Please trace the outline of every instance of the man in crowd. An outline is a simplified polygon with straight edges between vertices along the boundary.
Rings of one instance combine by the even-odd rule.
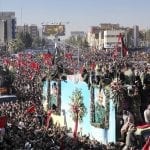
[[[145,123],[150,124],[150,104],[149,104],[144,112],[144,115]]]

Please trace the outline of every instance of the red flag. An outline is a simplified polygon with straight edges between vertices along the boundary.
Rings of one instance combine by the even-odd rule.
[[[142,149],[143,150],[150,150],[150,138],[149,136],[145,144]]]
[[[31,106],[26,109],[26,113],[34,113],[35,111],[35,106],[33,105]]]
[[[26,61],[22,61],[20,60],[19,62],[21,67],[23,67],[27,66],[27,65]]]
[[[121,51],[122,57],[124,57],[128,54],[128,50],[125,44],[124,43],[123,37],[121,33],[118,35],[118,42],[114,51],[113,56],[115,59],[117,57],[119,49],[118,51],[118,46],[119,48],[118,44],[121,44]]]
[[[127,56],[128,52],[128,50],[126,46],[124,44],[123,47],[123,57]]]
[[[117,59],[116,58],[118,55],[118,48],[116,46],[113,52],[113,59]]]
[[[35,70],[39,70],[39,64],[35,62],[31,62],[30,67]]]
[[[142,129],[150,127],[150,124],[144,124],[136,127]]]
[[[8,58],[4,58],[3,61],[4,66],[5,65],[9,65],[10,64],[10,60]]]
[[[43,54],[43,59],[46,60],[53,58],[52,57],[51,53],[45,53],[47,54]]]
[[[77,117],[76,117],[74,130],[73,135],[75,140],[77,137],[78,125],[78,114],[77,112]]]
[[[50,109],[47,114],[46,129],[48,129],[49,126],[49,122],[51,118],[52,111]]]
[[[7,122],[7,117],[5,116],[0,116],[0,128],[4,128]]]
[[[34,74],[30,74],[32,75],[29,75],[29,79],[32,80],[33,80],[35,75]]]
[[[124,58],[127,54],[128,52],[128,50],[124,42],[123,37],[121,34],[121,38],[122,50],[122,54]]]
[[[46,60],[45,58],[44,63],[44,64],[48,66],[52,65],[52,60]]]
[[[97,64],[93,63],[91,65],[90,63],[90,67],[93,71],[95,69],[96,65]]]
[[[128,50],[126,46],[125,45],[122,34],[120,33],[119,37],[118,38],[118,42],[121,40],[122,54],[122,55],[124,58],[127,54]]]
[[[65,59],[66,58],[71,60],[72,58],[72,54],[70,53],[66,53],[65,55]]]

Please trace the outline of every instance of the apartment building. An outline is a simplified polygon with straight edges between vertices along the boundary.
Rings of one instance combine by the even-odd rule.
[[[34,38],[38,37],[39,35],[39,31],[37,25],[30,25],[30,26],[26,24],[22,26],[17,26],[16,33],[17,31],[17,34],[22,32],[25,33],[27,32],[30,33],[31,37]]]
[[[120,41],[118,41],[118,37],[120,33],[123,35],[125,34],[125,31],[123,30],[107,30],[105,31],[104,32],[104,48],[107,49],[114,49]]]
[[[29,26],[29,32],[32,38],[35,38],[39,36],[39,33],[37,25],[33,25]]]
[[[0,12],[0,44],[1,46],[6,45],[13,39],[15,39],[16,35],[16,21],[15,12]]]
[[[100,50],[105,48],[106,49],[114,48],[114,47],[117,43],[118,38],[117,36],[121,33],[125,35],[126,35],[125,32],[126,32],[126,28],[122,27],[121,28],[119,24],[103,23],[98,26],[92,26],[89,31],[87,35],[88,35],[87,38],[89,45],[90,46],[93,48],[99,49]]]

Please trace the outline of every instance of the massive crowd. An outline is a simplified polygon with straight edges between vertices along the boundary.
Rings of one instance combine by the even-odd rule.
[[[5,67],[14,70],[10,67],[10,63],[15,69],[15,77],[12,85],[13,89],[12,93],[16,93],[18,100],[14,103],[10,102],[0,104],[0,110],[1,116],[7,116],[7,124],[5,128],[1,130],[0,148],[6,150],[31,150],[29,149],[36,150],[59,149],[70,150],[91,149],[95,150],[102,149],[112,149],[110,150],[122,149],[127,150],[131,148],[134,149],[141,149],[146,142],[145,138],[149,138],[150,132],[146,130],[146,134],[144,140],[142,136],[139,141],[135,136],[136,126],[143,123],[150,124],[150,63],[150,54],[145,52],[134,52],[123,58],[113,59],[111,51],[100,51],[96,50],[94,51],[90,51],[83,53],[81,50],[80,60],[67,58],[60,61],[58,65],[64,68],[70,69],[72,73],[85,70],[88,73],[94,72],[94,76],[98,77],[91,80],[84,80],[89,84],[100,84],[100,87],[103,86],[104,79],[108,78],[112,81],[116,77],[121,81],[124,86],[127,86],[127,92],[126,102],[123,101],[119,104],[122,111],[119,111],[118,118],[120,118],[124,121],[119,129],[121,140],[121,142],[111,143],[105,145],[95,140],[91,140],[89,136],[85,135],[79,135],[78,139],[74,139],[67,134],[71,131],[64,127],[61,127],[57,124],[54,125],[50,124],[47,129],[47,114],[42,105],[42,83],[47,74],[48,67],[43,67],[43,62],[41,57],[37,56],[32,56],[32,60],[39,63],[42,69],[40,70],[35,66],[35,62],[29,69],[22,61],[22,65],[16,65],[15,61],[9,56],[10,62],[5,63]],[[28,57],[22,57],[22,60],[26,61]],[[6,54],[5,56],[1,59],[6,59]]]

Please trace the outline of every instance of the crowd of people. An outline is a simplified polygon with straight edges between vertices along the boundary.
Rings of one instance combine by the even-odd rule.
[[[67,58],[63,59],[57,64],[62,67],[62,74],[64,69],[65,68],[70,69],[72,73],[81,72],[83,79],[88,84],[97,84],[101,89],[104,85],[105,79],[109,79],[110,83],[116,78],[121,80],[122,85],[126,87],[125,101],[122,99],[119,103],[118,118],[120,117],[123,122],[119,129],[121,140],[116,143],[110,143],[105,145],[95,140],[91,140],[89,136],[85,135],[79,135],[78,139],[74,139],[67,134],[71,131],[65,127],[61,127],[57,124],[54,125],[50,124],[47,128],[47,113],[44,109],[42,103],[42,83],[44,78],[47,77],[47,71],[50,66],[43,67],[43,62],[41,57],[32,55],[32,65],[23,64],[23,61],[27,61],[27,57],[20,58],[22,63],[20,65],[16,65],[16,59],[4,54],[3,59],[9,58],[10,62],[4,63],[5,67],[9,69],[13,72],[14,78],[11,92],[16,94],[18,99],[15,103],[12,102],[0,104],[0,116],[7,116],[7,123],[4,129],[1,130],[0,149],[9,150],[9,149],[13,150],[42,150],[51,149],[78,150],[83,149],[87,150],[90,149],[97,150],[101,149],[103,150],[108,149],[112,150],[121,149],[127,150],[131,148],[136,149],[141,149],[146,142],[145,138],[139,145],[134,134],[136,130],[136,126],[143,123],[149,124],[150,122],[150,73],[150,54],[145,52],[134,52],[123,58],[116,59],[112,58],[112,52],[95,50],[95,51],[80,52],[80,60]],[[150,130],[148,132],[146,136],[147,139],[150,135]],[[34,65],[38,62],[39,67]],[[9,67],[13,65],[13,69]],[[33,63],[34,59],[36,63]]]
[[[120,140],[125,142],[124,150],[131,148],[131,147],[135,149],[140,147],[146,139],[138,139],[136,135],[138,129],[138,125],[147,124],[147,128],[143,127],[145,130],[145,135],[146,133],[148,138],[150,135],[150,131],[149,127],[150,125],[148,119],[150,117],[149,113],[150,95],[150,54],[143,51],[141,52],[132,52],[127,56],[122,58],[120,57],[116,59],[113,58],[110,52],[99,53],[99,51],[95,51],[89,54],[83,55],[83,60],[87,59],[82,76],[87,84],[92,85],[97,85],[101,88],[99,89],[104,88],[105,84],[110,84],[113,92],[113,95],[118,94],[118,98],[116,98],[117,116],[117,126],[118,132],[117,136]]]

